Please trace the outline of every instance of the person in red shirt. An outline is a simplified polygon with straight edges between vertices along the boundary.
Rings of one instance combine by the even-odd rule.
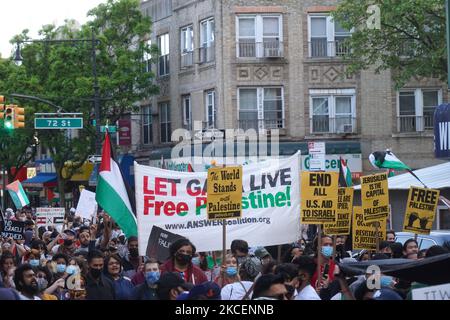
[[[192,258],[196,251],[196,247],[187,239],[179,239],[172,243],[169,248],[170,254],[170,258],[162,265],[161,270],[161,275],[167,272],[176,272],[180,274],[187,283],[191,283],[195,285],[201,284],[208,281],[206,276],[203,271],[192,263]]]
[[[332,258],[333,256],[333,240],[330,236],[322,234],[321,239],[321,245],[320,272],[322,275],[322,281],[318,284],[318,274],[316,270],[311,280],[311,284],[318,293],[320,289],[328,287],[328,284],[332,282],[334,279],[335,270],[338,268]],[[316,237],[314,246],[315,248],[315,259],[316,265],[318,261],[317,254],[317,239]],[[326,269],[329,271],[325,273]]]

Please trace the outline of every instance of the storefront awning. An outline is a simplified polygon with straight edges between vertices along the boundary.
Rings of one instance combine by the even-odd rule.
[[[57,177],[56,173],[40,173],[35,176],[35,177],[22,181],[22,185],[26,187],[40,187],[40,188],[44,187],[48,187],[55,186],[56,184]]]

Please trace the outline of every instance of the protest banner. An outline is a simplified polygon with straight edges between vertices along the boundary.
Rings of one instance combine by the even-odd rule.
[[[332,223],[336,222],[337,214],[338,192],[338,172],[308,172],[304,171],[301,175],[301,222],[307,224],[315,224]]]
[[[385,239],[386,235],[386,218],[379,221],[365,222],[364,219],[361,206],[354,206],[353,211],[352,236],[353,250],[376,250],[377,246],[377,241]],[[374,226],[377,222],[381,223],[379,227]]]
[[[220,235],[223,229],[223,220],[207,220],[207,172],[178,172],[135,164],[136,209],[138,224],[139,249],[141,255],[145,255],[150,234],[154,225],[168,231],[174,232],[191,240],[196,246],[198,251],[211,251],[222,250],[222,243]],[[252,246],[265,246],[282,244],[296,241],[299,237],[300,229],[298,215],[300,204],[299,195],[299,156],[299,152],[292,156],[284,159],[267,160],[261,163],[250,164],[243,166],[242,189],[242,218],[226,220],[228,237],[227,244],[228,249],[233,239],[244,239]]]
[[[186,238],[179,235],[165,230],[154,225],[151,231],[147,246],[146,256],[150,258],[156,258],[158,261],[163,262],[170,258],[170,253],[169,248],[172,243],[179,239]]]
[[[388,178],[386,173],[377,174],[366,176],[361,177],[361,189],[362,205],[364,217],[364,221],[368,222],[373,221],[379,221],[388,217],[389,213],[389,209]]]
[[[22,221],[6,220],[4,222],[4,227],[2,231],[1,232],[1,237],[7,238],[11,237],[15,240],[22,240],[24,239],[23,235],[25,226],[25,222]]]
[[[242,214],[242,167],[225,167],[223,168],[209,168],[207,175],[208,178],[207,183],[207,207],[208,219],[219,219],[240,218]]]
[[[65,212],[65,208],[54,208],[40,207],[36,209],[36,223],[38,227],[43,226],[54,226],[60,233],[63,227],[64,221]]]
[[[450,283],[439,285],[434,286],[430,286],[422,288],[414,289],[412,291],[412,300],[450,300]]]
[[[80,195],[75,214],[82,217],[84,219],[91,220],[93,217],[97,212],[97,203],[95,199],[95,193],[87,190],[83,189]]]
[[[440,191],[438,190],[421,188],[411,186],[409,192],[407,201],[403,227],[403,231],[409,232],[413,232],[417,234],[430,234],[431,229],[435,218],[435,214],[439,198]]]
[[[353,199],[354,189],[350,187],[346,188],[339,188],[338,191],[337,219],[335,223],[329,224],[324,224],[324,233],[328,235],[349,235],[351,226],[353,207]]]

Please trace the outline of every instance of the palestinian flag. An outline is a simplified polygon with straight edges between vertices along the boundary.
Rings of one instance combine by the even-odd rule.
[[[385,151],[376,151],[369,155],[369,160],[374,167],[378,169],[384,168],[388,169],[401,170],[406,170],[411,171],[411,168],[410,168],[397,158],[391,151],[387,150]]]
[[[388,178],[396,176],[395,175],[395,171],[392,169],[388,169],[388,173],[387,171],[388,175]]]
[[[350,170],[347,165],[345,160],[340,157],[339,164],[339,182],[338,182],[340,187],[348,187],[352,186],[352,178]]]
[[[188,166],[187,171],[190,172],[194,172],[192,165],[189,163]]]
[[[8,190],[11,197],[17,209],[20,209],[25,206],[29,204],[30,202],[19,180],[17,180],[12,183],[7,185],[6,188]]]
[[[102,160],[100,165],[95,198],[98,204],[105,210],[108,215],[112,217],[122,230],[127,237],[133,236],[137,236],[137,222],[132,205],[132,201],[133,197],[127,188],[119,167],[112,155],[112,149],[108,132],[106,132],[102,152]]]

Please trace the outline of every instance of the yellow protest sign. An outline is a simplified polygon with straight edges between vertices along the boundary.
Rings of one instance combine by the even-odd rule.
[[[208,169],[207,178],[207,207],[208,219],[219,219],[240,218],[242,213],[242,167],[211,168]]]
[[[403,227],[403,231],[412,232],[419,234],[430,234],[433,222],[435,218],[435,214],[439,198],[440,191],[438,190],[415,187],[410,187],[407,203]]]
[[[376,250],[377,242],[377,233],[375,223],[379,223],[378,232],[378,237],[379,241],[385,240],[386,234],[386,219],[381,219],[383,220],[368,223],[364,222],[364,218],[361,206],[354,206],[353,209],[352,240],[353,246],[353,250],[361,250],[365,249],[370,250]]]
[[[350,235],[350,230],[352,213],[353,205],[353,199],[354,189],[350,187],[346,188],[339,188],[338,191],[337,219],[335,223],[329,224],[324,224],[324,233],[328,235]]]
[[[337,214],[338,194],[338,172],[308,172],[304,171],[301,175],[301,222],[305,224],[320,224],[334,222],[336,221]]]
[[[389,214],[389,199],[388,188],[387,173],[382,173],[380,174],[370,175],[361,177],[361,189],[362,205],[364,217],[364,221],[378,221],[387,218]]]

